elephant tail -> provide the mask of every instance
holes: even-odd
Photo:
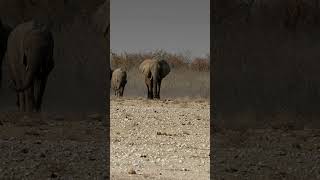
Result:
[[[22,87],[16,88],[16,91],[21,92],[19,91],[23,91],[27,89],[33,84],[35,73],[29,69],[26,74],[25,80],[24,82],[26,83],[23,83]]]

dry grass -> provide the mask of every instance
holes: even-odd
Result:
[[[210,72],[199,72],[188,70],[180,70],[172,69],[169,75],[163,79],[161,87],[161,97],[166,98],[176,98],[180,97],[199,98],[210,98]],[[146,90],[147,92],[146,86],[144,82],[144,77],[135,67],[127,72],[128,78],[128,82],[125,88],[124,96],[133,96],[146,97]],[[114,91],[111,91],[112,96]]]

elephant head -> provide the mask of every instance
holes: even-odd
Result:
[[[112,80],[111,78],[112,87],[115,93],[115,96],[120,97],[124,96],[123,95],[124,89],[126,85],[127,81],[127,75],[126,71],[121,68],[117,68],[119,69],[115,69],[112,74]]]
[[[52,34],[45,25],[39,24],[33,21],[31,21],[19,25],[13,30],[9,37],[7,51],[7,59],[10,71],[11,77],[18,95],[18,104],[21,111],[40,111],[47,80],[50,73],[54,67],[53,54],[53,49],[54,43]]]
[[[139,69],[141,73],[145,76],[145,81],[148,91],[148,98],[150,99],[157,98],[155,99],[160,99],[160,92],[161,82],[163,78],[167,76],[170,72],[170,67],[168,63],[166,61],[162,60],[150,59],[146,59],[140,64]]]

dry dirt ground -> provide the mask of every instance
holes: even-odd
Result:
[[[214,131],[213,141],[213,161],[211,162],[213,166],[213,179],[221,180],[246,179],[251,179],[280,180],[284,179],[297,180],[307,180],[320,179],[320,130],[310,129],[297,130],[281,129],[275,129],[272,128],[268,129],[237,131],[223,130]]]
[[[209,121],[210,114],[209,109],[209,100],[193,100],[189,99],[179,100],[175,99],[171,100],[149,100],[142,98],[130,98],[124,97],[122,98],[112,98],[111,103],[110,115],[111,125],[111,179],[119,180],[140,179],[180,179],[205,180],[209,179],[209,153],[210,149],[209,138],[210,134]]]
[[[106,150],[108,144],[106,140],[107,126],[101,119],[101,115],[95,114],[87,116],[69,115],[62,116],[41,114],[36,116],[27,116],[22,114],[12,113],[0,113],[0,179],[27,179],[34,180],[57,179],[107,179],[107,154]]]

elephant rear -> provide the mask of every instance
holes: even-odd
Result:
[[[34,110],[38,112],[40,111],[48,76],[54,67],[53,52],[54,44],[54,40],[51,32],[47,26],[33,21],[29,21],[16,26],[9,36],[6,57],[10,72],[11,79],[17,94],[17,104],[21,111],[26,111],[30,112]]]
[[[144,75],[148,77],[152,76],[151,75],[151,73],[150,68],[154,61],[153,59],[147,59],[143,61],[139,66],[139,71]]]
[[[20,81],[16,83],[17,88],[21,90],[28,88],[32,84],[33,75],[40,73],[44,73],[44,69],[48,69],[49,73],[51,71],[54,65],[53,58],[53,38],[51,33],[46,26],[37,23],[33,21],[28,21],[30,22],[23,23],[17,26],[11,33],[8,39],[7,56],[8,63],[11,70],[11,74],[14,79]],[[26,83],[18,83],[23,81]]]
[[[147,87],[148,93],[148,98],[151,99],[155,98],[160,99],[160,92],[161,82],[163,78],[167,76],[170,72],[170,67],[168,63],[164,60],[150,59],[146,59],[140,64],[139,69],[141,73],[145,76],[145,82]]]

